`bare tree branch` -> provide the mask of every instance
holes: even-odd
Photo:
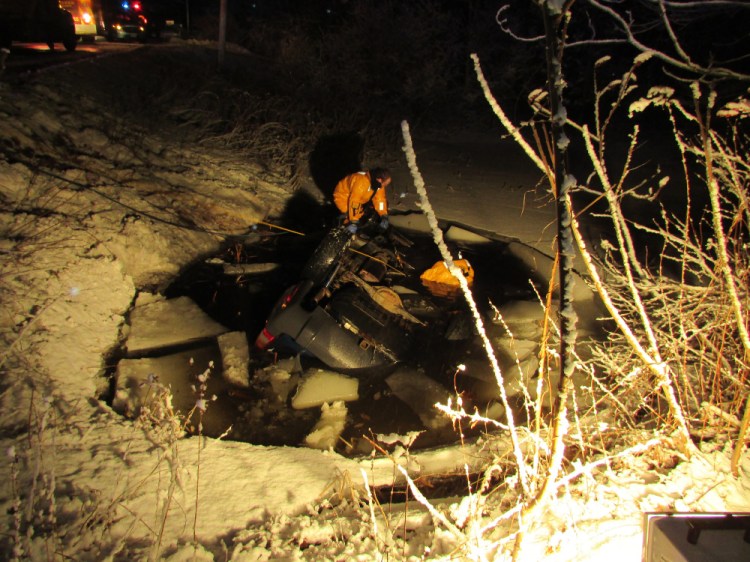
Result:
[[[738,72],[722,67],[705,67],[686,59],[673,57],[656,48],[650,47],[639,40],[633,32],[631,22],[626,21],[617,11],[598,0],[586,0],[588,4],[610,17],[618,26],[629,44],[643,53],[648,53],[658,59],[672,66],[698,75],[703,79],[728,79],[750,81],[750,75]]]

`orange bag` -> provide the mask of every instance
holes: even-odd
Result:
[[[458,279],[452,275],[444,261],[437,262],[420,276],[422,283],[434,296],[451,298],[456,296],[460,290],[460,285]],[[454,265],[460,269],[466,279],[469,286],[471,287],[474,277],[474,271],[468,261],[464,259],[454,260]]]

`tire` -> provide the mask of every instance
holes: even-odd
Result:
[[[78,41],[77,36],[76,38],[75,34],[71,37],[66,37],[63,41],[63,45],[67,52],[74,52],[76,49]]]
[[[69,12],[63,12],[64,15],[61,19],[61,32],[63,47],[69,52],[75,51],[78,42],[78,38],[75,32],[75,25],[72,16]]]
[[[351,241],[352,235],[346,231],[343,227],[338,227],[331,230],[326,236],[303,268],[301,274],[301,278],[311,280],[317,285],[324,283],[331,272],[336,266]]]

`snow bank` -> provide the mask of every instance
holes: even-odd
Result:
[[[108,390],[106,358],[121,344],[121,331],[137,290],[158,291],[191,262],[217,250],[229,234],[241,233],[268,213],[278,212],[290,194],[286,188],[260,179],[261,171],[243,155],[223,150],[219,158],[207,147],[168,145],[131,125],[113,128],[116,118],[84,96],[66,91],[72,82],[50,72],[16,91],[0,83],[0,135],[17,154],[12,164],[0,158],[0,186],[5,204],[0,214],[4,258],[0,263],[1,329],[3,345],[2,450],[13,450],[19,464],[13,469],[6,456],[0,466],[0,508],[7,515],[19,493],[12,485],[11,470],[19,471],[19,484],[30,505],[39,500],[56,511],[55,529],[46,533],[61,556],[97,559],[119,552],[121,557],[145,558],[143,544],[158,545],[155,554],[192,539],[194,523],[198,539],[211,543],[266,517],[269,509],[277,513],[296,513],[315,501],[329,485],[342,460],[310,449],[266,448],[202,438],[169,440],[182,434],[168,407],[151,420],[127,420],[98,398]],[[161,301],[158,294],[130,316],[136,327],[128,349],[139,351],[224,334],[226,328],[209,320],[189,302]],[[154,384],[170,386],[169,377],[206,369],[196,350],[166,357],[125,360],[119,365],[121,381],[143,390]],[[171,315],[170,331],[161,330],[148,311],[166,307]],[[196,406],[196,397],[189,392],[172,398],[183,407]],[[129,395],[122,406],[134,416],[140,404]],[[48,547],[42,527],[34,526],[36,545]],[[51,87],[37,84],[47,76]]]

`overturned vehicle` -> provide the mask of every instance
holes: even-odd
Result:
[[[426,255],[423,248],[416,248],[411,240],[391,227],[384,232],[372,224],[353,235],[342,227],[335,227],[325,237],[302,269],[299,281],[287,289],[275,305],[255,343],[257,348],[284,354],[299,354],[317,359],[331,369],[368,381],[384,376],[400,363],[428,361],[436,348],[443,349],[447,343],[468,342],[472,337],[472,323],[469,310],[459,292],[458,282],[440,260],[435,260],[438,253]],[[473,271],[467,260],[457,260],[470,283],[473,278]]]
[[[498,382],[476,328],[475,319],[455,279],[445,266],[423,214],[409,213],[390,217],[396,229],[384,230],[364,225],[355,236],[340,227],[304,234],[268,223],[187,271],[166,293],[166,300],[147,301],[133,311],[127,343],[127,357],[117,365],[116,402],[128,416],[149,396],[154,372],[173,389],[174,404],[187,413],[195,408],[195,381],[207,364],[211,372],[209,392],[218,398],[199,427],[206,434],[266,445],[298,445],[331,448],[353,455],[371,453],[369,438],[394,435],[408,438],[410,444],[421,449],[455,441],[451,420],[434,406],[460,396],[462,407],[502,421],[506,406],[498,400]],[[519,249],[499,235],[443,220],[439,224],[456,264],[463,267],[486,335],[496,353],[509,406],[524,413],[526,400],[542,392],[547,402],[554,397],[554,379],[538,384],[539,354],[545,313],[538,300],[539,282],[532,287]],[[481,424],[471,429],[476,434],[487,429]]]

